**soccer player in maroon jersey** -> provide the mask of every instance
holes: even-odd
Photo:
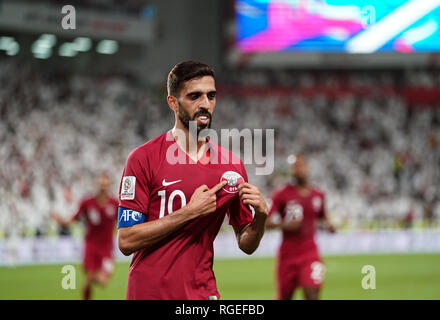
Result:
[[[303,288],[305,298],[309,300],[315,300],[319,298],[319,291],[324,279],[325,267],[321,259],[314,239],[316,226],[316,220],[320,220],[322,226],[330,232],[335,232],[334,226],[326,219],[323,193],[309,184],[308,177],[309,169],[305,155],[297,155],[291,169],[291,173],[294,179],[294,184],[288,184],[274,192],[271,198],[272,203],[266,225],[268,229],[278,228],[282,230],[283,239],[277,257],[277,270],[276,274],[277,284],[277,299],[291,299],[297,286]]]
[[[67,229],[75,220],[83,219],[86,226],[86,231],[84,251],[83,266],[86,277],[85,284],[83,288],[83,299],[88,300],[91,298],[91,288],[94,283],[104,287],[112,274],[114,265],[113,260],[113,247],[114,249],[113,237],[118,209],[118,201],[110,195],[109,190],[111,182],[107,173],[100,173],[97,178],[97,192],[93,197],[87,198],[81,202],[78,210],[70,219],[66,220],[62,219],[57,213],[51,212],[52,218],[59,224]]]
[[[168,76],[167,86],[168,92],[167,103],[176,116],[174,128],[138,147],[129,154],[121,181],[118,220],[118,242],[121,252],[126,255],[134,253],[129,270],[126,299],[171,300],[185,299],[198,300],[217,300],[219,296],[213,271],[213,242],[227,214],[235,232],[239,248],[249,255],[256,250],[263,235],[267,213],[267,206],[258,188],[248,183],[246,171],[242,162],[229,151],[221,147],[208,138],[201,138],[201,131],[210,127],[216,100],[216,87],[212,68],[201,62],[185,61],[174,66]],[[196,138],[190,129],[190,121],[197,126]],[[176,156],[185,162],[174,163],[172,156]],[[195,139],[195,148],[191,148],[191,139]]]

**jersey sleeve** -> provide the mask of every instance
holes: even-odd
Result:
[[[77,210],[72,219],[75,221],[76,221],[83,217],[83,216],[86,212],[86,200],[82,200]]]
[[[284,217],[284,208],[285,206],[283,201],[282,192],[283,189],[278,189],[271,194],[269,200],[269,205],[268,220],[272,221],[272,222],[277,224],[281,222],[281,221]]]
[[[318,217],[322,219],[325,219],[326,217],[326,207],[325,198],[324,194],[321,194],[321,209],[318,214]]]
[[[276,191],[271,194],[269,202],[269,210],[268,217],[272,216],[272,215],[277,213],[281,214],[282,209],[281,206],[282,206],[281,201],[279,194],[280,193]]]
[[[244,204],[237,193],[236,197],[232,201],[231,205],[228,212],[229,224],[233,226],[239,226],[248,224],[252,222],[253,218],[253,213],[250,208],[250,207]],[[243,163],[241,163],[241,173],[245,182],[248,182],[247,174],[245,169]]]
[[[150,170],[146,156],[140,157],[137,152],[132,152],[127,159],[123,173],[119,189],[118,228],[131,226],[145,221],[145,217],[148,213],[148,208],[150,192],[150,180],[151,182]]]

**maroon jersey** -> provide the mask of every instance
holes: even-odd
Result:
[[[272,204],[269,214],[270,219],[275,213],[279,214],[281,219],[288,220],[295,220],[302,221],[299,229],[295,231],[283,231],[283,239],[280,248],[280,257],[295,260],[314,258],[318,256],[318,250],[314,239],[316,227],[316,220],[321,217],[325,217],[324,200],[324,194],[315,188],[310,188],[307,194],[301,194],[298,189],[293,185],[289,184],[274,193],[271,198]]]
[[[96,251],[105,252],[111,252],[113,248],[113,234],[118,207],[118,201],[113,198],[109,198],[107,204],[104,206],[100,206],[97,201],[93,196],[92,198],[88,198],[82,201],[77,212],[74,217],[75,220],[84,219],[86,226],[86,235],[85,239],[87,247]]]
[[[208,140],[206,157],[195,162],[177,145],[170,131],[137,148],[129,155],[121,181],[118,226],[125,227],[122,220],[126,221],[132,218],[143,223],[159,219],[181,208],[187,204],[196,188],[204,184],[211,188],[224,179],[229,183],[217,193],[217,207],[216,211],[204,217],[194,219],[152,247],[136,251],[132,259],[128,276],[127,299],[208,299],[213,296],[220,298],[212,268],[213,262],[213,242],[227,214],[230,224],[238,226],[250,223],[253,217],[249,207],[245,206],[239,198],[237,186],[248,178],[242,162],[228,151]]]

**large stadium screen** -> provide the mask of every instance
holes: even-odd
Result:
[[[237,39],[236,44],[239,51],[245,53],[295,51],[312,52],[327,52],[370,53],[383,51],[392,52],[421,52],[440,51],[440,0],[236,0]]]

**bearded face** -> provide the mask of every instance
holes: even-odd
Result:
[[[197,134],[199,134],[203,129],[210,128],[211,126],[212,116],[210,112],[208,110],[204,109],[197,111],[192,115],[186,110],[182,106],[179,102],[178,119],[179,117],[179,119],[187,130],[189,130],[189,125],[190,121],[195,121],[197,124]]]
[[[212,116],[216,102],[216,91],[214,78],[211,76],[204,76],[204,77],[192,79],[185,82],[177,98],[177,107],[178,105],[177,114],[178,120],[182,123],[183,127],[189,130],[189,125],[190,121],[195,121],[198,133],[202,130],[211,127]]]

